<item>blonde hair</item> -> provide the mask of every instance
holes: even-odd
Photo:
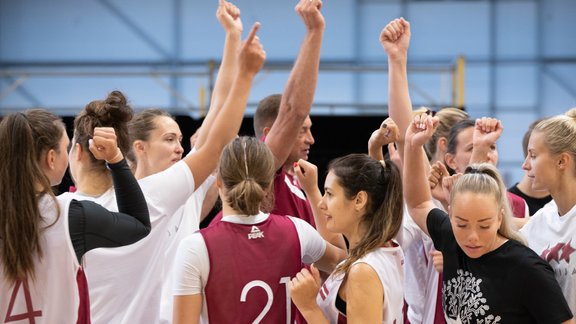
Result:
[[[570,153],[576,161],[576,141],[573,140],[576,136],[576,108],[572,108],[563,114],[551,117],[540,122],[534,127],[533,132],[539,132],[544,134],[544,142],[546,146],[552,154],[559,154],[565,152]]]
[[[466,192],[488,195],[492,195],[497,202],[500,208],[504,211],[501,224],[497,232],[503,237],[514,240],[526,245],[525,240],[513,226],[512,221],[513,214],[506,194],[507,190],[501,177],[497,169],[492,164],[486,163],[468,165],[466,169],[464,175],[457,180],[450,194],[450,205],[455,200],[457,195]]]

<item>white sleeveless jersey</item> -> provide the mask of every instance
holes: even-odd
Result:
[[[176,231],[170,225],[178,210],[194,192],[194,180],[189,168],[184,161],[180,161],[166,170],[142,179],[138,181],[146,199],[149,211],[152,229],[149,235],[134,244],[113,248],[102,248],[89,251],[84,258],[84,269],[88,281],[91,307],[92,323],[159,323],[160,301],[164,275],[166,249],[176,236]],[[118,210],[114,193],[112,189],[99,197],[77,196],[82,199],[92,200],[111,210]]]
[[[404,271],[404,257],[401,247],[397,246],[395,247],[382,247],[373,251],[354,263],[365,263],[369,265],[376,271],[384,289],[383,323],[398,324],[403,323],[403,319],[404,293],[403,289]],[[344,277],[343,275],[336,275],[332,274],[321,287],[316,300],[329,322],[333,324],[345,322],[346,316],[340,313],[336,307],[336,298]]]
[[[439,291],[438,292],[439,275],[434,266],[431,254],[435,249],[431,238],[422,231],[409,214],[404,203],[404,214],[402,226],[396,238],[400,244],[403,250],[405,259],[404,298],[408,306],[407,313],[408,320],[412,324],[421,324],[434,323]]]
[[[42,216],[45,229],[42,233],[40,239],[44,257],[35,259],[35,280],[29,278],[25,281],[19,281],[15,284],[8,284],[3,268],[0,266],[0,322],[9,323],[76,323],[78,318],[78,312],[80,300],[76,277],[80,266],[78,262],[71,242],[68,224],[68,217],[70,197],[54,199],[48,195],[44,195],[40,200],[39,207]],[[60,210],[59,215],[57,211],[58,205]]]

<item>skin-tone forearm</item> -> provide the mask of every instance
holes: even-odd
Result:
[[[203,299],[201,294],[195,294],[197,295],[192,295],[174,296],[173,309],[173,324],[196,324],[200,322],[200,317]]]
[[[313,306],[304,310],[300,310],[300,312],[308,323],[329,324],[329,322],[324,315],[322,311],[318,306],[319,305],[313,305]]]
[[[217,116],[212,127],[209,132],[206,144],[201,147],[195,154],[188,155],[184,160],[192,172],[197,188],[212,172],[215,169],[224,146],[228,143],[236,136],[241,124],[248,99],[253,80],[256,74],[262,66],[265,59],[265,53],[256,35],[256,32],[260,26],[258,22],[252,29],[247,39],[241,47],[239,58],[239,67],[232,86],[221,111]]]
[[[324,217],[318,206],[322,198],[320,190],[317,187],[316,190],[310,190],[313,192],[306,192],[309,201],[312,209],[317,231],[326,241],[339,248],[345,251],[346,247],[345,242],[342,235],[337,233],[333,233],[327,230],[326,225],[326,217]]]
[[[301,0],[296,9],[307,27],[307,32],[294,65],[284,89],[277,118],[266,138],[266,143],[275,156],[275,165],[277,169],[284,165],[291,151],[301,127],[304,121],[309,114],[311,109],[316,89],[320,60],[320,55],[325,24],[320,9],[321,5],[316,1]]]
[[[489,154],[496,145],[497,141],[501,135],[503,130],[501,122],[494,118],[483,117],[475,121],[473,136],[473,148],[469,164],[489,162],[495,162],[490,160]]]
[[[408,49],[411,36],[410,24],[402,18],[393,20],[382,31],[380,37],[380,41],[388,56],[388,71],[389,81],[388,85],[389,101],[389,116],[394,120],[398,127],[400,136],[397,145],[400,156],[403,157],[404,143],[404,135],[412,120],[412,105],[409,93],[409,87],[407,75],[407,65]]]
[[[427,202],[431,202],[432,198],[427,178],[426,170],[427,166],[425,163],[425,153],[422,146],[413,146],[406,142],[404,157],[404,168],[403,172],[404,192],[404,198],[411,216],[419,227],[428,235],[426,221],[427,213],[416,212],[420,206]]]
[[[404,144],[404,135],[412,118],[412,103],[409,95],[407,73],[407,62],[406,55],[403,56],[405,57],[394,60],[389,58],[388,62],[389,66],[389,115],[397,124],[401,135],[397,143],[398,150],[400,155],[403,156]]]
[[[320,209],[319,204],[322,198],[322,195],[318,187],[317,172],[317,167],[311,163],[301,159],[301,160],[294,164],[294,172],[310,203],[317,230],[324,240],[345,251],[346,249],[344,239],[340,233],[333,233],[327,230],[326,222],[327,223],[326,217]]]
[[[484,163],[489,161],[488,156],[491,146],[496,144],[482,143],[483,144],[473,145],[473,148],[469,164]]]
[[[427,174],[429,168],[423,146],[426,141],[430,139],[436,128],[439,120],[425,115],[415,116],[407,131],[405,143],[405,153],[403,175],[403,192],[405,201],[410,215],[418,226],[428,235],[426,220],[431,209],[435,208],[432,197]]]
[[[368,153],[371,158],[375,160],[384,160],[384,156],[382,152],[382,147],[376,143],[370,142],[369,140],[368,147]]]
[[[238,69],[238,64],[236,58],[241,43],[242,25],[239,14],[239,9],[230,3],[225,1],[221,0],[216,15],[226,32],[222,59],[217,76],[208,113],[202,124],[195,145],[196,149],[200,148],[206,141],[207,137],[216,117],[221,110],[222,106],[228,95],[233,81]]]

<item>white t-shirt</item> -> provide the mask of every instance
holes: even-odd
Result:
[[[215,182],[216,177],[211,175],[202,184],[187,201],[185,205],[180,209],[176,213],[172,219],[172,223],[168,226],[177,232],[176,236],[170,243],[166,250],[166,259],[164,272],[163,276],[165,279],[163,284],[161,301],[160,320],[161,323],[171,323],[173,311],[173,285],[175,280],[172,269],[178,247],[181,241],[193,233],[199,230],[200,220],[203,202],[207,193]]]
[[[184,161],[180,161],[167,169],[138,181],[146,199],[149,211],[152,229],[147,237],[131,245],[114,248],[102,248],[89,251],[84,258],[84,266],[89,286],[92,323],[159,323],[161,291],[164,279],[164,269],[166,261],[166,250],[177,234],[170,226],[173,218],[178,216],[177,212],[194,192],[194,181],[192,173]],[[116,200],[112,189],[99,197],[82,196],[79,192],[75,194],[81,199],[92,200],[111,210],[117,210]]]
[[[555,272],[555,276],[571,309],[572,313],[576,315],[576,279],[573,274],[576,274],[576,205],[563,216],[559,216],[556,204],[551,201],[530,218],[529,222],[520,230],[527,240],[530,248],[533,250],[551,265]]]
[[[193,295],[202,293],[207,281],[210,270],[210,261],[208,251],[204,239],[200,233],[195,233],[184,239],[181,243],[177,253],[174,265],[174,277],[176,278],[173,291],[174,295]],[[302,262],[309,264],[317,261],[324,255],[326,247],[326,243],[314,228],[306,222],[300,219],[289,216],[295,226],[300,241]],[[222,218],[222,221],[238,224],[256,224],[265,221],[270,215],[262,213],[252,216],[226,216]],[[206,323],[207,315],[206,308],[206,301],[204,297],[201,318],[202,322]]]

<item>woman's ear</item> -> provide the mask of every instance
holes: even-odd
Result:
[[[222,181],[219,175],[217,173],[216,178],[216,179],[215,183],[218,189],[221,189],[222,187]]]
[[[452,170],[456,170],[457,169],[457,165],[455,159],[454,160],[454,155],[450,153],[446,153],[445,156],[445,161],[446,165],[452,169]]]
[[[141,140],[135,140],[132,145],[132,146],[134,153],[138,155],[139,154],[143,153],[145,150],[145,146],[143,141]]]
[[[557,165],[559,169],[563,171],[569,169],[569,165],[574,165],[570,163],[570,161],[574,161],[569,153],[565,152],[563,152],[559,154],[557,158]]]
[[[78,143],[74,143],[73,146],[71,158],[72,158],[76,161],[77,161],[81,160],[82,156],[82,155],[84,152],[82,146]]]
[[[436,152],[438,152],[445,153],[447,150],[447,139],[444,137],[440,137],[437,141],[436,148]]]
[[[367,204],[368,198],[368,196],[366,192],[365,191],[361,191],[357,193],[355,198],[354,199],[355,211],[361,211],[365,209]]]
[[[45,166],[47,169],[48,170],[52,170],[55,168],[56,152],[54,149],[51,149],[47,151],[44,157],[44,160]]]

